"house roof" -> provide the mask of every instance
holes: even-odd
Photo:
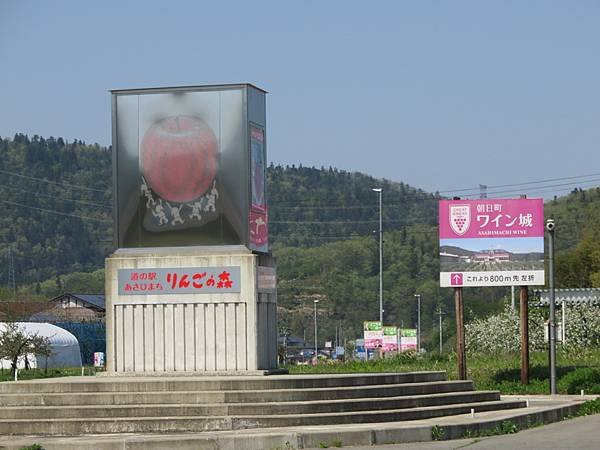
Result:
[[[564,300],[567,304],[576,305],[585,304],[596,305],[600,305],[600,288],[568,288],[566,289],[555,289],[555,304],[561,304]],[[536,291],[539,296],[539,306],[546,306],[550,304],[550,293],[548,289]]]
[[[100,309],[105,310],[105,295],[101,294],[91,294],[69,293],[65,293],[51,300],[51,301],[60,300],[66,297],[74,297],[87,303]]]

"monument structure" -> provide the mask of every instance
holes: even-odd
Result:
[[[268,213],[265,188],[266,174],[266,92],[249,84],[120,90],[112,91],[114,209],[114,252],[106,260],[107,374],[214,373],[259,373],[277,368],[277,342],[275,264],[268,247]]]

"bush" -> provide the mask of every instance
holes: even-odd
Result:
[[[580,368],[564,375],[559,383],[562,385],[560,390],[564,392],[565,391],[569,394],[579,394],[582,389],[589,394],[600,394],[600,368],[591,368]]]

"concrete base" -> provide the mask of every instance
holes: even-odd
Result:
[[[106,259],[107,363],[107,375],[140,374],[144,375],[189,373],[194,374],[219,374],[264,373],[277,368],[277,325],[276,314],[277,298],[274,283],[266,288],[259,283],[259,275],[266,267],[274,274],[274,260],[268,256],[255,254],[242,246],[214,246],[131,249],[120,249]],[[155,290],[131,293],[119,292],[120,274],[126,269],[148,273],[155,270],[159,278],[166,272],[184,271],[191,268],[201,270],[212,267],[229,267],[239,269],[238,291],[234,292],[205,292],[201,290],[163,293]],[[157,280],[166,286],[167,280]]]
[[[326,426],[295,427],[272,429],[244,430],[196,433],[150,434],[135,433],[126,435],[92,435],[72,437],[10,436],[0,437],[0,449],[15,450],[37,443],[47,450],[147,450],[171,448],[195,450],[211,449],[216,450],[303,449],[340,446],[344,447],[377,445],[432,441],[434,437],[432,430],[444,432],[440,439],[456,439],[495,428],[508,420],[515,424],[521,429],[562,420],[577,411],[584,399],[580,397],[562,398],[538,403],[535,396],[527,396],[530,407],[510,410],[477,413],[474,418],[469,414],[420,420],[390,423],[378,423]]]

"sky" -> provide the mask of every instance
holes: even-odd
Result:
[[[110,89],[249,82],[267,90],[268,160],[274,164],[335,167],[342,170],[358,171],[446,195],[477,196],[479,184],[487,185],[490,197],[513,197],[523,192],[532,197],[559,195],[578,187],[587,188],[600,185],[600,88],[600,1],[374,1],[169,1],[62,1],[0,0],[0,137],[13,137],[17,132],[84,140],[88,143],[111,144]]]

